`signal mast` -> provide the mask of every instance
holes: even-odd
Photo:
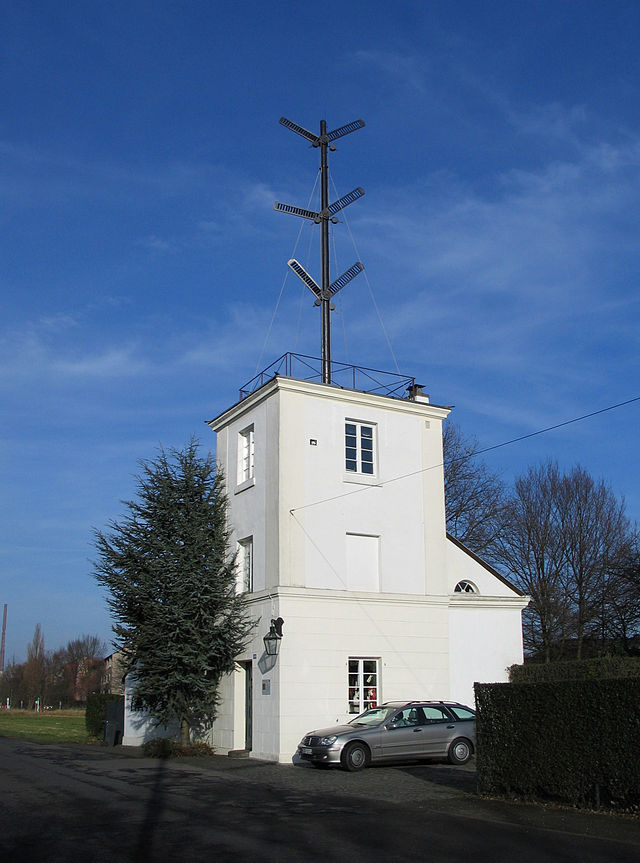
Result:
[[[279,123],[311,142],[312,146],[320,149],[320,173],[321,207],[319,212],[277,202],[273,205],[275,210],[304,218],[321,225],[321,266],[322,270],[321,287],[295,258],[290,259],[287,264],[316,297],[315,305],[321,306],[322,383],[331,384],[331,333],[330,312],[334,309],[332,298],[365,268],[358,261],[333,282],[330,281],[329,242],[329,222],[334,224],[338,222],[336,214],[350,204],[364,195],[364,189],[358,187],[332,204],[329,204],[328,189],[328,150],[335,151],[333,141],[365,126],[364,120],[359,119],[328,133],[325,120],[320,121],[320,134],[317,135],[282,116]]]

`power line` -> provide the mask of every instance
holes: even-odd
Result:
[[[640,401],[640,396],[615,404],[589,413],[545,428],[489,447],[477,451],[474,455],[479,455],[530,438],[579,422],[632,403]]]
[[[463,456],[460,460],[473,457],[517,443],[602,414],[636,402],[640,401],[640,396],[632,398],[542,429],[478,450],[468,456]],[[378,488],[395,482],[413,477],[433,469],[443,467],[445,463],[441,462],[412,472],[388,479],[383,482],[362,486],[357,489],[307,504],[299,507],[295,507],[290,510],[292,517],[295,512],[347,497],[374,488]]]

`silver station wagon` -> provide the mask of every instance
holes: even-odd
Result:
[[[434,701],[412,701],[408,702],[388,702],[365,711],[346,724],[308,732],[300,742],[297,753],[300,759],[318,767],[329,765],[339,765],[347,771],[358,771],[372,763],[426,757],[445,757],[453,764],[465,764],[475,752],[475,712],[470,708],[454,702]]]

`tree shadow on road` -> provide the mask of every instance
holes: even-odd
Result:
[[[167,757],[165,756],[159,759],[146,808],[145,816],[141,826],[138,840],[131,859],[136,863],[147,863],[155,859],[153,845],[158,826],[161,821],[166,803],[166,791]]]

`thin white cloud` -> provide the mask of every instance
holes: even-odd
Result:
[[[50,368],[52,373],[74,378],[124,378],[137,377],[150,371],[149,363],[140,357],[135,347],[131,346],[126,346],[107,349],[95,354],[88,354],[75,358],[56,357]]]
[[[67,313],[58,313],[50,316],[43,315],[38,318],[37,326],[40,330],[52,333],[64,332],[79,325],[78,313],[73,314]]]
[[[429,61],[422,55],[385,50],[360,50],[355,52],[354,57],[356,62],[375,71],[376,75],[381,73],[396,86],[408,89],[422,98],[429,95],[427,83]]]
[[[179,247],[179,243],[174,239],[162,238],[154,234],[136,240],[136,244],[155,254],[172,254],[178,251]]]
[[[227,174],[218,164],[202,160],[168,162],[151,166],[129,165],[125,163],[83,159],[68,152],[15,144],[4,139],[0,144],[0,187],[4,200],[17,208],[56,204],[60,206],[76,202],[80,199],[129,200],[137,206],[149,198],[155,202],[183,196],[187,193],[228,182]]]
[[[519,133],[537,137],[546,141],[550,138],[582,149],[584,138],[584,130],[589,118],[587,108],[583,105],[573,105],[568,108],[557,102],[532,106],[527,109],[515,109],[504,100],[502,104],[513,127]]]

